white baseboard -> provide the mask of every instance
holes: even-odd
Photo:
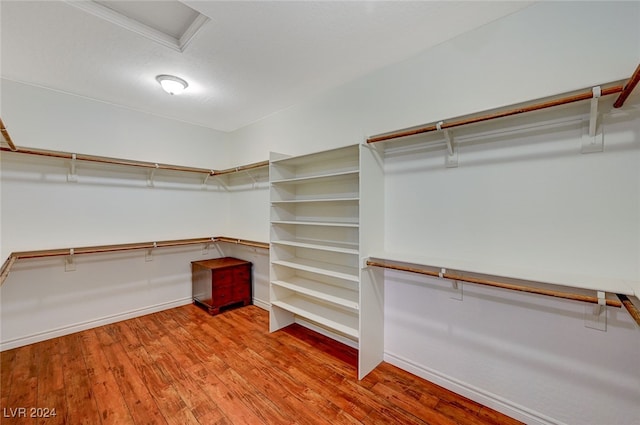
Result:
[[[270,303],[256,298],[254,298],[253,301],[253,305],[268,311],[270,310]]]
[[[58,337],[93,328],[161,311],[189,304],[192,302],[192,298],[189,297],[168,302],[162,303],[133,310],[73,324],[5,341],[0,342],[0,351],[3,351],[31,344]]]
[[[416,375],[438,385],[506,415],[530,425],[565,425],[565,424],[547,416],[505,399],[497,395],[479,388],[437,371],[411,361],[393,353],[384,352],[384,361]]]

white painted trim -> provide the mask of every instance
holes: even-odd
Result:
[[[194,20],[191,25],[187,28],[178,41],[180,51],[184,51],[188,45],[195,36],[208,21],[210,21],[210,18],[202,14],[198,14],[198,16]]]
[[[385,351],[384,360],[389,363],[413,374],[486,406],[525,423],[531,425],[567,425],[562,422],[549,417],[539,412],[534,411],[516,403],[512,402],[497,395],[422,365],[417,364],[401,356]]]
[[[323,335],[340,342],[350,347],[358,349],[358,344],[357,342],[338,334],[316,325],[300,317],[296,316],[294,322],[300,325]],[[253,304],[268,311],[270,310],[270,303],[260,300],[253,298]]]
[[[27,345],[93,328],[161,311],[190,304],[193,298],[189,297],[167,302],[153,305],[120,313],[57,328],[6,341],[0,342],[0,351],[3,351]]]
[[[330,331],[304,319],[298,316],[295,316],[294,322],[300,325],[332,339],[342,343],[353,348],[358,349],[358,342],[345,337],[339,334]]]
[[[255,298],[253,300],[253,305],[268,311],[270,310],[270,303],[267,301],[262,300]]]
[[[198,14],[196,18],[179,39],[149,26],[125,15],[93,1],[88,1],[64,0],[69,4],[106,21],[136,33],[154,41],[164,46],[179,52],[183,52],[186,47],[193,38],[199,31],[210,19],[202,14]]]

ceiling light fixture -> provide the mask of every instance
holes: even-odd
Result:
[[[156,79],[163,89],[165,91],[171,95],[178,94],[182,92],[188,87],[188,83],[184,80],[178,77],[170,75],[157,75]]]

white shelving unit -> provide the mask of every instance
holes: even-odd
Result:
[[[296,157],[284,157],[273,153],[270,167],[271,189],[271,330],[274,331],[292,323],[298,318],[305,320],[351,341],[357,346],[359,335],[359,163],[358,145],[329,151]]]
[[[382,360],[383,341],[382,296],[381,285],[375,288],[369,270],[364,277],[368,287],[361,288],[362,268],[361,188],[363,184],[361,170],[362,148],[357,145],[296,157],[272,154],[270,164],[271,232],[270,303],[270,331],[276,331],[295,322],[311,327],[359,349],[359,378],[363,377]],[[366,163],[371,170],[380,169],[379,164],[367,150]],[[371,222],[367,217],[366,221],[375,227],[382,225],[382,221]],[[371,233],[381,234],[381,226]]]

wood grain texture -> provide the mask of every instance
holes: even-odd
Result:
[[[3,352],[1,356],[0,400],[3,408],[29,407],[56,408],[57,416],[49,419],[2,417],[2,424],[90,424],[300,424],[317,425],[340,424],[518,424],[515,420],[383,362],[361,382],[357,380],[357,351],[298,325],[293,325],[275,333],[268,333],[268,312],[254,306],[248,306],[212,316],[192,305],[180,307]]]
[[[614,108],[619,108],[623,106],[625,101],[635,88],[640,81],[640,64],[639,64],[623,89],[616,100],[613,105]]]

